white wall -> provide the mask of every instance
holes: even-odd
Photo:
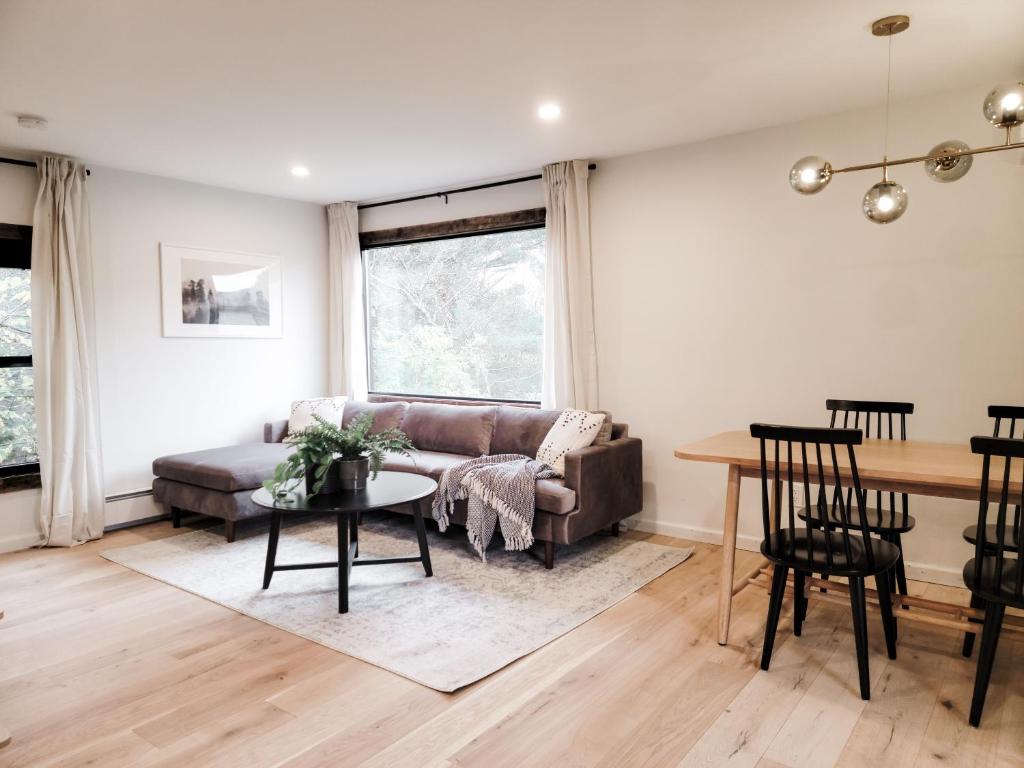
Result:
[[[920,165],[894,169],[891,175],[907,187],[911,204],[904,218],[887,226],[872,225],[860,214],[860,198],[881,175],[869,172],[837,176],[818,197],[800,197],[787,187],[788,167],[803,154],[821,154],[838,166],[881,159],[884,114],[876,108],[632,156],[600,159],[590,179],[601,403],[645,441],[645,503],[641,528],[720,542],[726,469],[674,460],[673,447],[720,431],[745,428],[755,420],[824,425],[826,397],[909,400],[918,406],[909,426],[912,438],[960,442],[991,429],[984,408],[994,402],[1024,403],[1024,353],[1020,349],[1024,280],[1024,152],[981,156],[965,179],[945,186],[927,179]],[[981,100],[990,83],[893,106],[891,156],[915,155],[952,136],[977,146],[1002,142],[981,116]],[[955,584],[969,552],[959,533],[977,512],[970,503],[917,498],[911,502],[920,527],[904,542],[912,575]],[[449,207],[433,200],[366,211],[360,222],[364,231],[544,205],[541,184],[537,182],[451,197]],[[754,550],[760,541],[757,486],[744,482],[740,545]]]
[[[264,420],[286,417],[291,400],[326,393],[327,234],[324,207],[92,166],[90,182],[97,309],[97,345],[105,487],[107,496],[150,487],[152,458],[165,454],[261,439]],[[283,260],[284,339],[193,339],[161,337],[159,245],[162,241],[210,248],[276,254]],[[34,516],[38,492],[0,493],[0,552],[38,537]],[[34,170],[0,165],[0,221],[30,224],[36,184]],[[108,525],[158,513],[149,499],[108,503]]]
[[[726,468],[674,460],[673,447],[725,430],[746,428],[753,421],[823,425],[825,397],[914,401],[909,435],[917,439],[960,442],[991,429],[984,407],[993,402],[1024,403],[1024,352],[1020,344],[1024,318],[1024,170],[1021,152],[977,157],[970,173],[956,184],[935,184],[918,165],[893,169],[891,175],[909,190],[909,209],[902,219],[883,227],[866,221],[860,211],[861,196],[881,176],[873,171],[839,176],[817,197],[801,197],[787,187],[788,167],[802,155],[818,154],[839,165],[869,162],[881,155],[882,112],[873,109],[687,146],[603,161],[590,183],[601,402],[643,439],[646,494],[642,526],[676,535],[720,541]],[[893,115],[892,156],[919,155],[940,141],[954,136],[977,146],[996,142],[980,110],[985,86],[900,105]],[[969,503],[916,498],[910,503],[920,528],[904,539],[908,562],[925,567],[929,578],[956,582],[969,553],[959,534],[977,510]],[[752,548],[761,539],[757,483],[745,481],[742,496],[740,541]]]

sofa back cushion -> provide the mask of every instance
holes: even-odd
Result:
[[[417,449],[461,454],[474,457],[487,454],[491,443],[497,408],[493,406],[466,406],[412,402],[409,407],[400,426]]]
[[[512,453],[523,454],[535,458],[542,442],[562,411],[508,406],[500,406],[497,411],[493,436],[491,441],[490,454]]]
[[[344,409],[341,426],[346,427],[356,418],[365,413],[373,413],[374,420],[370,433],[376,434],[390,428],[400,427],[410,404],[403,402],[374,403],[366,402],[349,401],[344,404]]]

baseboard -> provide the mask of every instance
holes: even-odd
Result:
[[[42,537],[36,533],[23,533],[0,538],[0,554],[4,554],[30,548],[42,543]]]
[[[641,531],[671,536],[710,544],[721,545],[723,532],[719,530],[690,526],[681,524],[648,519],[638,519],[631,527]],[[908,560],[905,567],[909,579],[947,586],[964,587],[962,570],[934,564],[914,562]],[[737,535],[737,548],[747,551],[760,551],[761,537]]]

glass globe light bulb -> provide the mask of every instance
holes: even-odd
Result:
[[[927,175],[934,180],[940,182],[951,182],[960,179],[970,170],[973,160],[973,156],[956,154],[970,149],[966,143],[956,140],[947,140],[932,148],[928,154],[934,158],[925,162],[925,170]]]
[[[863,203],[863,213],[867,219],[876,223],[888,223],[897,219],[907,210],[908,196],[905,189],[896,182],[886,180],[873,185],[864,196]]]
[[[983,105],[983,112],[987,120],[994,126],[1004,128],[1011,128],[1024,123],[1024,80],[1018,82],[1000,85],[993,89],[986,98]]]
[[[792,188],[800,194],[814,194],[825,188],[832,178],[832,167],[828,162],[817,156],[810,156],[799,159],[792,167],[789,176],[789,181]]]

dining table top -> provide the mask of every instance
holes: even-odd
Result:
[[[862,487],[931,496],[978,500],[983,464],[981,455],[973,453],[968,442],[954,443],[866,438],[853,449]],[[676,448],[674,454],[678,459],[736,465],[744,477],[759,477],[761,468],[759,440],[751,436],[748,429],[722,432]],[[1002,486],[1003,460],[993,456],[990,472],[990,501],[999,500],[991,495],[991,491],[999,492]],[[849,461],[845,448],[838,446],[837,457],[840,474],[848,477]],[[1011,482],[1010,493],[1019,499],[1022,488],[1020,480],[1021,470],[1018,462],[1012,469],[1017,480]],[[794,455],[794,474],[802,473],[803,465],[799,457]],[[774,448],[768,446],[768,468],[774,469]],[[787,461],[779,461],[781,473],[786,471]],[[813,456],[809,462],[816,474],[816,463]],[[830,466],[830,457],[825,455],[826,467]]]

